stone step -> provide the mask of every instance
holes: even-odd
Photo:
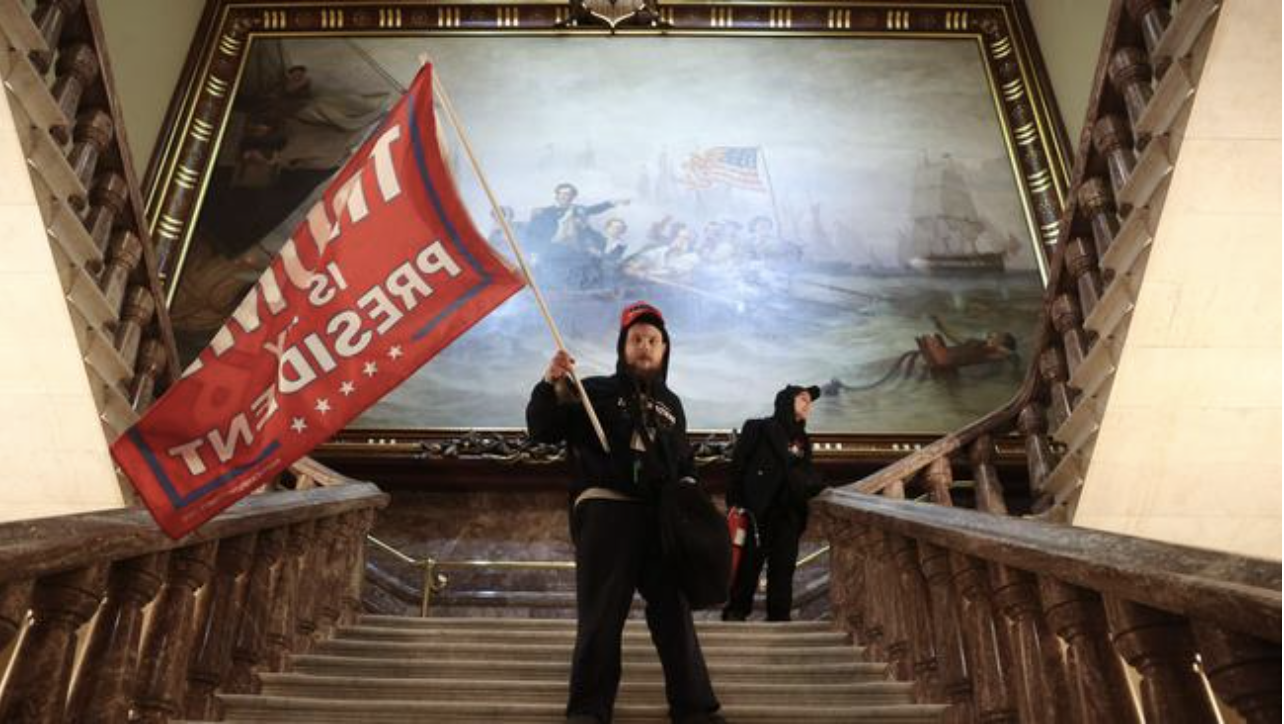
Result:
[[[467,641],[475,643],[552,644],[571,644],[575,638],[574,626],[555,629],[498,629],[493,626],[443,626],[408,628],[357,625],[341,627],[335,633],[335,640],[381,642]],[[849,636],[841,631],[830,630],[816,631],[797,631],[757,625],[731,630],[701,628],[697,625],[701,646],[746,646],[759,647],[833,645],[850,644]],[[625,643],[650,643],[650,634],[645,628],[627,627],[624,636]]]
[[[255,723],[280,722],[395,724],[422,722],[461,724],[504,722],[511,724],[559,723],[564,721],[564,705],[560,703],[532,704],[500,702],[372,701],[265,696],[220,695],[226,707],[225,722]],[[751,722],[835,724],[849,722],[926,723],[940,721],[943,705],[894,705],[842,706],[831,707],[806,705],[767,706],[725,706],[722,713],[729,721],[743,724]],[[668,723],[667,706],[629,704],[616,706],[614,721],[622,723]]]
[[[263,695],[283,697],[310,697],[351,700],[474,701],[544,703],[564,703],[567,695],[567,682],[563,680],[519,681],[496,679],[464,679],[456,677],[437,679],[386,679],[265,673],[261,677]],[[727,706],[803,704],[814,706],[841,706],[907,704],[913,703],[912,684],[905,682],[875,681],[847,683],[819,683],[731,682],[721,681],[716,684],[718,697]],[[618,700],[620,704],[657,704],[665,702],[663,682],[626,680],[622,682]]]
[[[433,617],[425,618],[383,615],[364,615],[357,618],[360,626],[379,626],[409,630],[429,628],[451,627],[499,629],[548,630],[575,629],[574,619],[511,618],[493,617]],[[797,632],[827,632],[833,630],[833,624],[827,621],[753,622],[729,622],[705,620],[696,620],[696,629],[702,634],[706,631],[772,631],[780,633]],[[645,621],[631,620],[626,625],[626,631],[634,629],[645,630]]]
[[[460,659],[490,659],[498,661],[544,661],[552,659],[571,659],[572,643],[477,643],[466,641],[407,642],[328,640],[320,643],[311,652],[317,654],[406,661],[429,659],[448,661]],[[702,643],[701,648],[707,662],[724,661],[771,666],[808,663],[837,663],[850,660],[861,652],[848,644],[820,646],[740,646],[707,645]],[[627,642],[622,648],[623,661],[658,661],[655,647],[649,642]]]
[[[314,675],[380,678],[480,678],[518,681],[547,680],[567,682],[570,670],[570,655],[563,655],[536,661],[518,661],[474,658],[399,660],[345,656],[304,654],[291,657],[291,670],[296,673]],[[798,683],[851,683],[863,681],[880,681],[886,678],[886,664],[857,662],[852,655],[847,661],[832,663],[799,663],[787,665],[768,666],[715,659],[708,662],[710,674],[715,683],[753,682]],[[625,660],[623,679],[633,682],[662,681],[662,674],[659,662]]]

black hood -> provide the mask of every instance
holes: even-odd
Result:
[[[625,309],[622,315],[622,321],[617,341],[617,359],[616,370],[618,374],[625,375],[629,374],[625,359],[624,351],[628,330],[633,326],[640,323],[647,323],[660,330],[665,346],[665,350],[662,359],[660,372],[654,383],[662,387],[666,384],[671,354],[672,346],[665,322],[658,309],[644,303],[637,303]]]
[[[787,385],[776,394],[773,417],[790,432],[800,432],[804,430],[806,422],[796,420],[794,408],[794,400],[798,394],[805,391],[809,393],[813,401],[822,396],[819,386],[804,387],[796,385]]]

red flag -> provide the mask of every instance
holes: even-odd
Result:
[[[179,538],[256,488],[334,434],[524,285],[519,275],[490,248],[469,217],[440,155],[432,102],[431,68],[426,65],[377,131],[357,151],[229,319],[180,380],[138,422],[112,445],[112,453],[162,528],[172,537]]]

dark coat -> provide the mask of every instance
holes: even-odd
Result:
[[[774,507],[781,506],[803,522],[806,518],[808,501],[824,488],[813,466],[810,440],[803,426],[793,420],[793,397],[801,388],[788,387],[776,396],[776,413],[771,417],[745,420],[733,452],[727,498],[727,507],[742,507],[753,513],[756,519],[763,520]],[[801,455],[795,455],[788,450],[792,440],[801,444]]]
[[[638,384],[627,371],[622,358],[626,330],[622,329],[617,342],[617,367],[614,375],[587,378],[581,380],[605,433],[611,451],[609,455],[603,450],[579,399],[559,399],[554,385],[541,380],[534,388],[526,412],[528,432],[535,441],[550,443],[567,441],[569,457],[574,470],[571,492],[572,501],[587,487],[604,487],[644,501],[655,502],[661,483],[695,476],[694,455],[688,443],[685,414],[680,399],[665,385],[672,351],[667,330],[660,322],[666,348],[659,377],[649,384],[647,409],[643,409]],[[654,432],[654,438],[644,454],[631,450],[634,430],[644,426]]]
[[[611,450],[609,456],[602,448],[579,400],[559,401],[553,385],[541,380],[533,390],[526,412],[528,432],[535,441],[553,443],[565,440],[574,473],[570,491],[572,500],[589,487],[604,487],[641,500],[654,501],[660,482],[695,475],[694,457],[688,443],[684,410],[678,397],[661,384],[651,391],[653,410],[639,411],[633,380],[620,370],[615,375],[587,378],[581,381],[601,423]],[[633,452],[630,446],[638,415],[652,416],[656,431],[654,443],[645,455]],[[635,459],[645,473],[635,477]]]
[[[555,385],[542,381],[535,386],[526,411],[528,431],[533,439],[542,442],[567,441],[568,453],[575,472],[569,495],[573,502],[587,487],[605,487],[655,506],[662,556],[693,609],[721,605],[727,598],[732,550],[725,521],[695,478],[694,456],[687,439],[685,415],[679,398],[665,386],[671,350],[668,335],[661,320],[656,320],[667,345],[659,376],[649,383],[646,396],[639,395],[640,385],[626,370],[622,356],[627,328],[622,328],[617,343],[617,369],[615,375],[583,379],[583,386],[604,430],[611,452],[604,452],[579,399],[559,399]],[[646,441],[643,452],[634,450],[631,443],[636,430]]]

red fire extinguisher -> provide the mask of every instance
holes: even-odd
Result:
[[[729,509],[727,518],[730,537],[732,545],[731,581],[734,581],[750,531],[751,520],[748,511],[739,507],[734,507]]]

